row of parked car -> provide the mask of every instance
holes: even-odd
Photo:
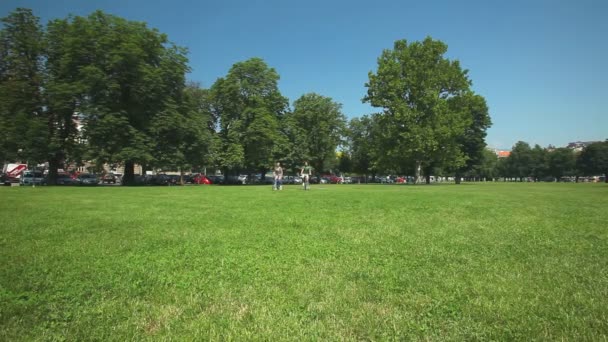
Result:
[[[272,184],[274,180],[274,176],[270,173],[262,176],[262,174],[244,175],[228,175],[230,176],[216,175],[192,174],[183,176],[177,175],[158,174],[154,175],[135,175],[134,182],[135,185],[159,185],[204,184]],[[57,176],[56,185],[87,185],[92,186],[102,184],[122,184],[122,175],[116,174],[111,174],[100,175],[85,173],[76,175],[63,173]],[[312,176],[309,183],[316,184],[339,184],[362,183],[378,182],[379,183],[406,183],[410,180],[400,177],[376,177],[373,179],[365,179],[365,177],[344,177],[333,175],[323,175],[319,176]],[[21,185],[45,185],[48,183],[47,176],[41,171],[25,171],[18,180]],[[302,178],[298,175],[285,175],[283,178],[283,184],[302,184]],[[5,175],[1,175],[3,184],[8,185],[17,179],[9,179]]]
[[[155,175],[135,175],[134,180],[134,185],[174,185],[187,184],[214,184],[217,182],[217,178],[213,176],[208,176],[201,174],[182,175],[184,176],[177,175],[157,174]]]
[[[41,171],[24,171],[19,178],[11,178],[4,174],[0,175],[0,178],[3,185],[9,185],[16,183],[26,186],[31,185],[45,185],[49,182],[47,176]],[[56,182],[57,185],[95,185],[99,184],[100,180],[95,174],[80,174],[75,176],[67,174],[58,174]]]

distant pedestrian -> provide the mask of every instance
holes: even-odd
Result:
[[[305,161],[303,166],[301,170],[302,183],[305,191],[310,189],[310,178],[312,174],[312,168],[309,166],[307,161]]]
[[[282,190],[282,186],[283,170],[280,164],[280,162],[277,162],[274,168],[273,173],[274,180],[273,185],[273,190]]]

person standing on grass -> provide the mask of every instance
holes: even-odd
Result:
[[[273,173],[274,179],[273,186],[273,190],[282,190],[282,186],[283,170],[280,164],[280,162],[277,162],[274,168]]]
[[[303,166],[301,170],[302,183],[305,191],[310,189],[310,177],[312,174],[312,168],[309,166],[307,161],[305,161]]]

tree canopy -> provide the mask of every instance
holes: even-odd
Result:
[[[211,88],[212,106],[212,112],[218,123],[219,148],[218,161],[219,166],[225,170],[236,170],[243,169],[264,171],[270,167],[278,154],[279,142],[283,140],[280,134],[279,125],[287,109],[288,100],[282,96],[278,88],[279,74],[259,58],[254,58],[234,64],[226,77],[218,79]]]
[[[302,96],[294,102],[294,107],[293,112],[289,113],[286,124],[293,128],[289,131],[293,133],[291,137],[293,148],[298,151],[300,162],[308,160],[311,166],[318,172],[325,170],[327,161],[336,157],[337,147],[343,142],[346,126],[346,120],[344,115],[341,111],[341,105],[333,101],[331,98],[314,93],[310,93]]]
[[[427,177],[434,166],[457,168],[464,166],[468,157],[464,150],[466,129],[473,127],[482,132],[481,139],[485,136],[485,130],[489,125],[489,119],[478,120],[479,124],[475,125],[475,113],[481,116],[487,116],[487,108],[484,113],[485,100],[474,96],[470,88],[471,82],[458,61],[452,61],[444,57],[448,45],[428,37],[421,42],[409,43],[405,40],[396,41],[392,50],[384,50],[379,58],[377,71],[369,73],[368,89],[363,101],[383,109],[378,121],[383,133],[380,143],[386,156],[385,163],[396,166],[415,163],[417,171],[424,167]]]

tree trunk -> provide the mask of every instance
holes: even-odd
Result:
[[[431,172],[432,170],[434,168],[430,165],[426,167],[425,166],[424,171],[425,182],[428,186],[430,183]]]
[[[128,185],[130,186],[135,184],[134,179],[134,162],[132,161],[126,161],[124,167],[123,181],[123,185]]]
[[[604,174],[604,182],[607,183],[608,183],[608,172],[607,170]]]
[[[57,180],[58,170],[59,166],[59,162],[58,158],[55,156],[50,159],[49,160],[49,166],[47,182],[48,185],[55,185]]]
[[[148,168],[149,167],[148,164],[144,163],[142,163],[141,166],[142,174],[145,175],[146,175],[146,171]]]
[[[416,161],[415,172],[415,179],[414,183],[417,184],[421,181],[421,163],[420,161]]]
[[[461,176],[459,172],[456,172],[455,177],[455,184],[461,184]]]
[[[260,180],[261,184],[265,184],[266,180],[266,174],[267,170],[265,168],[261,168],[260,170],[261,174]],[[273,181],[274,183],[274,178]]]

